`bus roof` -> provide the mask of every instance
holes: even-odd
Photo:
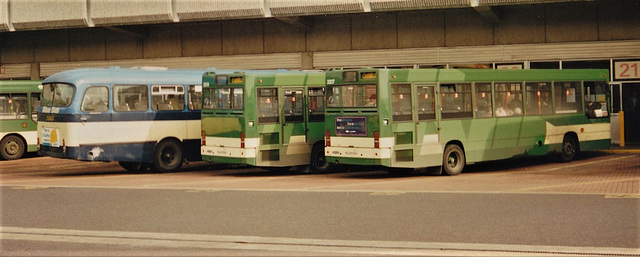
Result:
[[[511,70],[489,69],[444,69],[439,71],[438,80],[442,82],[451,81],[529,81],[552,80],[608,80],[609,74],[608,70],[600,69],[565,69],[561,70],[555,69],[531,69]]]
[[[110,85],[115,83],[134,84],[181,84],[185,83],[200,84],[204,73],[213,69],[192,70],[188,69],[156,69],[134,68],[128,68],[113,67],[109,68],[86,68],[69,70],[57,73],[45,79],[42,83],[51,83],[60,82],[71,83],[76,85],[85,83]],[[231,72],[221,70],[218,72]]]
[[[488,69],[384,69],[364,68],[355,70],[362,71],[387,70],[390,74],[396,74],[398,79],[409,81],[455,82],[486,81],[547,81],[551,80],[555,81],[582,80],[593,80],[608,81],[609,77],[609,71],[605,69],[565,69],[561,70],[555,69],[532,69],[510,70]],[[344,70],[334,70],[341,73]]]
[[[0,82],[0,92],[5,93],[11,93],[41,91],[38,85],[41,85],[41,81],[29,80],[5,80]]]

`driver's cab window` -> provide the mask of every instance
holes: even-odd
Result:
[[[37,122],[38,118],[38,108],[40,105],[40,101],[41,93],[31,93],[31,112],[32,120],[35,122]]]
[[[590,118],[604,118],[609,117],[609,111],[607,99],[609,94],[608,87],[606,82],[598,81],[594,82],[590,81],[585,81],[584,83],[585,93],[584,91],[585,97],[584,106],[585,114]]]

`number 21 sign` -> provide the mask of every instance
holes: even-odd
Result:
[[[615,79],[636,79],[640,78],[640,61],[625,61],[621,62],[615,62],[614,71],[615,69]]]

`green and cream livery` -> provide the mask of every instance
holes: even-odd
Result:
[[[325,172],[332,166],[324,161],[324,133],[323,129],[324,113],[324,90],[325,76],[324,72],[282,71],[243,71],[232,74],[219,74],[212,72],[205,74],[203,78],[202,138],[201,151],[204,160],[220,163],[243,164],[274,169],[285,169],[295,166],[309,166],[311,172]]]
[[[604,70],[468,70],[446,69],[369,69],[363,69],[327,71],[327,104],[325,120],[325,154],[327,162],[360,165],[380,165],[392,168],[406,168],[441,167],[444,174],[453,175],[459,174],[467,163],[504,159],[515,157],[556,153],[561,161],[571,161],[580,150],[604,149],[610,146],[608,71]]]

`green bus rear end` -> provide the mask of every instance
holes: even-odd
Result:
[[[323,72],[307,72],[276,71],[272,72],[241,72],[225,75],[213,73],[208,73],[203,76],[202,146],[203,160],[220,163],[241,164],[276,169],[286,169],[296,166],[310,166],[312,171],[318,172],[328,168],[323,155],[324,141],[323,123],[324,117],[324,87],[325,77]]]

